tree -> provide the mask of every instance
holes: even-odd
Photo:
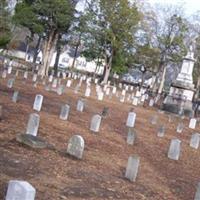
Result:
[[[1,0],[0,3],[0,48],[5,48],[6,46],[9,42],[11,38],[11,24],[10,17],[9,13],[7,9],[7,1],[5,0]]]
[[[68,31],[74,18],[76,1],[74,0],[31,0],[33,1],[27,0],[23,0],[22,2],[17,4],[16,11],[14,18],[17,23],[28,28],[32,32],[37,33],[42,33],[44,38],[43,55],[43,64],[41,68],[39,73],[43,76],[48,75],[49,67],[53,53],[54,53],[59,34],[62,34]]]
[[[187,22],[184,17],[181,16],[181,13],[179,16],[180,10],[178,7],[167,7],[163,8],[161,6],[158,10],[161,12],[159,14],[157,11],[158,15],[153,21],[152,19],[152,27],[155,31],[153,35],[152,46],[158,48],[160,53],[158,69],[157,70],[157,74],[156,85],[158,82],[159,77],[161,77],[160,84],[158,89],[158,93],[161,93],[163,89],[165,80],[165,77],[167,65],[170,65],[170,63],[174,63],[179,64],[182,60],[183,56],[185,56],[186,52],[186,47],[184,41],[188,29],[187,24]],[[154,90],[157,88],[155,84]]]
[[[90,14],[90,19],[87,24],[87,30],[84,37],[88,39],[84,44],[85,48],[88,52],[92,52],[91,48],[95,47],[95,52],[92,56],[95,56],[97,59],[103,55],[104,65],[104,71],[103,76],[102,83],[107,83],[111,70],[116,71],[123,71],[126,67],[126,61],[127,63],[126,54],[133,55],[134,49],[134,36],[137,30],[137,26],[141,17],[139,12],[135,3],[131,3],[127,0],[108,0],[97,0],[92,2],[89,6],[88,11]],[[91,54],[84,54],[89,56],[90,58]],[[90,44],[95,44],[94,46]]]

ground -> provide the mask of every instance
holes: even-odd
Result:
[[[107,98],[102,102],[97,101],[93,90],[92,97],[86,99],[86,107],[84,112],[80,113],[76,111],[76,104],[78,99],[83,95],[84,87],[82,87],[81,93],[75,95],[72,89],[66,89],[65,94],[59,96],[54,92],[46,92],[41,82],[34,89],[31,79],[25,82],[18,77],[13,88],[9,90],[6,86],[7,80],[0,78],[0,105],[3,105],[3,118],[0,122],[0,199],[4,199],[6,192],[9,180],[25,180],[32,184],[36,189],[36,200],[61,200],[65,199],[76,200],[81,199],[90,200],[110,199],[153,200],[190,200],[194,199],[197,184],[200,180],[200,151],[192,149],[189,145],[191,135],[194,131],[188,128],[189,119],[183,119],[186,127],[181,134],[176,133],[176,127],[180,119],[174,116],[172,122],[168,122],[168,114],[161,113],[155,108],[144,107],[140,106],[134,108],[137,115],[135,128],[137,132],[137,139],[136,144],[132,146],[126,144],[126,138],[128,130],[125,125],[128,113],[132,104],[122,104],[116,98],[112,99]],[[44,95],[44,100],[42,110],[39,114],[41,118],[38,136],[43,138],[56,148],[51,149],[35,150],[18,143],[15,138],[17,134],[24,133],[26,128],[29,114],[34,112],[32,107],[36,93]],[[77,160],[67,155],[66,156],[67,142],[73,134],[79,134],[85,139],[85,146],[84,155],[82,160]],[[136,182],[132,183],[124,178],[128,157],[133,154],[140,156],[140,163],[139,170]],[[104,106],[109,107],[109,115],[102,122],[99,134],[92,133],[89,129],[90,121],[93,115],[102,111]],[[171,160],[167,158],[167,153],[171,139],[176,138],[182,139],[180,161]],[[70,104],[71,108],[68,121],[59,120],[60,106],[66,103]],[[164,124],[166,127],[166,133],[164,138],[157,138],[157,132],[158,126]],[[18,103],[12,103],[11,98],[14,90],[19,90],[20,96]],[[150,118],[156,114],[160,117],[157,125],[151,125]],[[199,132],[199,125],[195,131]],[[76,87],[74,83],[72,87]]]

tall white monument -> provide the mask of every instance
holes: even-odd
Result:
[[[179,114],[184,114],[189,116],[193,115],[192,102],[195,90],[195,88],[193,82],[193,70],[195,61],[192,47],[190,47],[190,49],[188,53],[184,59],[182,65],[181,70],[176,79],[172,84],[168,95],[165,99],[163,105],[163,109],[167,111]]]

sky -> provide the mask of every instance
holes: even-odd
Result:
[[[171,4],[173,5],[180,4],[184,6],[186,14],[187,15],[189,16],[193,14],[197,11],[200,11],[200,0],[149,0],[147,1],[153,5],[157,3],[164,5],[167,4]]]

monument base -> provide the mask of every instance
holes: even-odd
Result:
[[[178,87],[174,85],[170,88],[170,92],[169,94],[165,99],[162,106],[162,109],[166,111],[181,115],[183,115],[191,117],[195,114],[194,113],[192,101],[194,94],[194,90],[191,89],[181,88],[180,85]]]

